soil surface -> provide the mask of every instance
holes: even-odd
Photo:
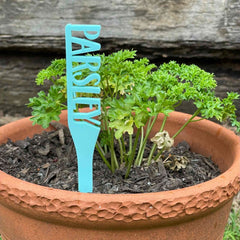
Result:
[[[199,154],[190,151],[190,147],[186,142],[182,142],[178,146],[174,147],[169,151],[162,154],[161,160],[152,164],[148,167],[144,164],[140,167],[136,167],[131,170],[129,177],[125,180],[125,175],[126,169],[117,170],[114,175],[111,172],[106,166],[97,151],[94,153],[93,170],[94,187],[92,192],[99,193],[132,193],[155,192],[178,189],[198,184],[207,181],[216,177],[221,173],[218,167],[211,161],[210,156],[205,157]],[[24,140],[13,142],[9,140],[6,144],[0,146],[0,170],[20,179],[37,184],[54,188],[75,191],[78,189],[77,182],[77,158],[71,136],[67,127],[55,126],[56,131],[49,132],[45,132],[40,135],[35,135],[32,139],[28,138]],[[187,166],[179,170],[171,170],[171,168],[183,165]],[[150,142],[146,150],[151,150]]]

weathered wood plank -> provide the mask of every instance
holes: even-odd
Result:
[[[1,68],[0,73],[0,110],[5,114],[7,113],[13,115],[17,113],[23,115],[30,115],[31,110],[26,107],[29,98],[35,96],[38,91],[40,91],[41,87],[37,87],[34,81],[38,72],[44,67],[48,66],[53,58],[52,56],[41,56],[37,54],[23,54],[25,53],[15,54],[17,53],[9,54],[4,53],[0,55],[0,64]]]
[[[0,48],[16,48],[23,47],[29,49],[43,49],[60,50],[64,49],[64,28],[67,23],[102,24],[102,41],[107,49],[111,45],[118,47],[125,44],[134,45],[144,48],[158,49],[158,55],[164,55],[167,49],[169,55],[194,56],[197,54],[204,56],[224,57],[228,54],[232,57],[239,58],[240,54],[234,54],[233,50],[240,50],[240,2],[237,0],[211,0],[207,1],[189,0],[122,0],[109,1],[107,0],[96,1],[92,0],[84,1],[74,1],[54,0],[50,1],[34,0],[14,0],[8,1],[4,0],[0,0],[0,39],[1,43]]]

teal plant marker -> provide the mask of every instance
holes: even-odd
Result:
[[[81,55],[100,50],[101,46],[100,44],[93,41],[100,35],[101,25],[74,25],[68,24],[65,29],[67,73],[67,93],[68,115],[68,123],[69,127],[77,153],[78,163],[78,188],[80,192],[92,192],[93,185],[92,170],[92,164],[94,148],[100,131],[100,122],[94,118],[101,114],[100,98],[82,97],[78,96],[83,93],[99,94],[101,89],[97,86],[85,86],[94,80],[94,85],[97,85],[100,81],[100,75],[96,72],[100,67],[100,56],[87,56]],[[84,69],[89,69],[91,73],[85,78],[81,78],[81,71]],[[79,109],[79,105],[88,106],[89,111],[84,113]],[[79,37],[73,36],[74,32],[79,34],[81,33],[84,37]],[[79,45],[79,49],[73,49],[72,44]]]

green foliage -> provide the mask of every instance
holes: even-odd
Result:
[[[32,113],[33,117],[32,116],[31,121],[32,119],[34,124],[39,124],[43,126],[43,128],[47,128],[48,127],[50,122],[54,120],[57,121],[59,120],[59,116],[62,110],[67,108],[62,104],[63,99],[65,99],[62,91],[64,87],[56,85],[51,85],[49,91],[47,95],[42,91],[38,92],[38,97],[31,98],[29,104],[27,105],[33,109]]]
[[[230,215],[227,226],[226,226],[224,235],[223,240],[235,240],[240,239],[240,210],[236,211],[237,210],[232,210],[230,214]]]
[[[66,63],[65,59],[58,59],[53,61],[52,61],[50,66],[45,69],[41,70],[38,74],[36,80],[36,84],[39,85],[43,85],[45,81],[45,80],[49,80],[56,84],[61,76],[65,75],[66,71]]]
[[[47,128],[49,126],[50,122],[54,120],[59,121],[59,116],[62,110],[68,108],[63,104],[67,102],[66,87],[66,63],[65,59],[58,59],[53,61],[52,61],[51,65],[45,69],[41,70],[38,74],[36,80],[36,85],[42,85],[47,81],[45,80],[51,81],[53,85],[51,85],[47,94],[43,91],[38,92],[38,97],[29,98],[29,102],[28,107],[31,107],[33,111],[32,112],[33,117],[30,119],[33,120],[33,124],[37,124],[42,125],[43,128]]]
[[[122,50],[107,56],[103,54],[101,56],[101,66],[98,72],[101,76],[101,80],[99,84],[101,91],[100,95],[101,99],[102,115],[101,114],[102,129],[97,147],[104,161],[113,172],[124,163],[128,170],[126,174],[127,176],[132,165],[141,165],[143,160],[143,155],[147,139],[159,112],[165,114],[165,119],[159,131],[163,131],[165,123],[170,112],[174,111],[176,107],[180,105],[185,101],[190,101],[196,106],[196,111],[193,115],[172,137],[173,140],[190,122],[196,121],[195,116],[199,115],[203,119],[214,118],[220,121],[229,121],[240,130],[240,124],[236,119],[236,108],[233,102],[240,97],[238,93],[227,93],[226,97],[221,99],[215,95],[215,89],[217,85],[213,74],[206,72],[195,65],[178,64],[174,61],[157,66],[149,63],[147,58],[136,59],[136,51]],[[64,104],[66,101],[66,64],[65,59],[59,59],[53,61],[50,66],[39,73],[36,80],[37,85],[43,84],[47,81],[52,83],[47,94],[42,91],[38,93],[38,97],[31,98],[28,106],[33,109],[33,122],[41,125],[46,128],[52,120],[58,120],[61,110],[67,108]],[[157,159],[163,150],[157,150],[154,142],[152,150],[148,159],[148,163],[151,163],[152,159]],[[120,154],[121,156],[120,162],[116,159],[116,155],[113,143],[114,141],[119,143]],[[84,69],[78,76],[79,80],[84,78],[91,73],[89,69]],[[79,93],[78,96],[91,96],[91,94]],[[133,140],[132,136],[135,128],[137,137]],[[96,82],[92,81],[87,86],[95,86]],[[124,135],[129,137],[128,144],[124,139]],[[148,127],[143,132],[143,126]],[[76,67],[79,63],[74,63]]]

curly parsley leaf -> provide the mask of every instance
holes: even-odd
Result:
[[[30,98],[29,101],[28,107],[32,107],[32,113],[33,117],[30,119],[33,120],[33,124],[38,124],[42,125],[43,129],[48,127],[50,122],[54,120],[59,122],[59,116],[61,112],[65,107],[62,103],[63,99],[65,99],[64,94],[62,91],[63,88],[60,86],[56,86],[54,85],[50,87],[48,94],[45,94],[45,92],[41,90],[38,94],[38,97]]]

